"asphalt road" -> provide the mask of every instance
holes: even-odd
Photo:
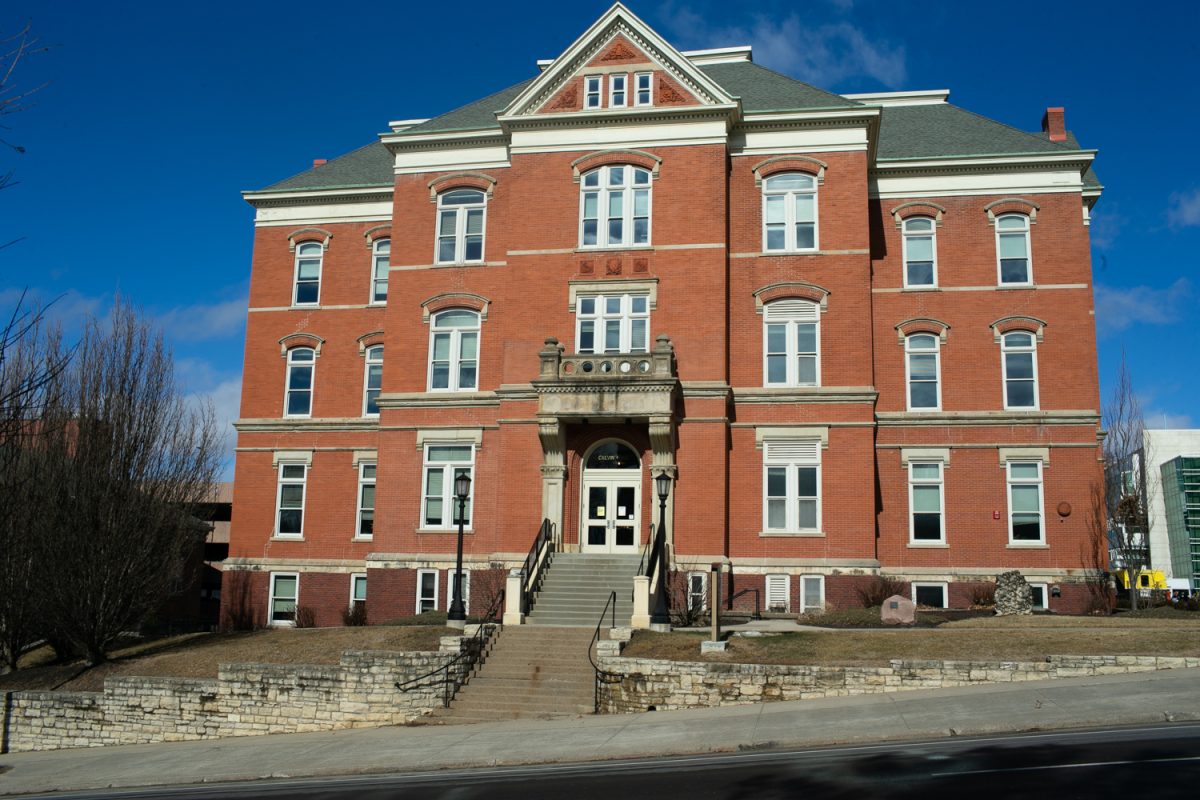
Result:
[[[867,798],[928,800],[952,793],[958,797],[1011,798],[1158,800],[1200,797],[1200,724],[1178,724],[1081,732],[1061,732],[787,751],[766,751],[653,759],[301,780],[272,780],[214,785],[53,794],[37,797],[145,800],[151,798],[240,800],[244,798],[296,798],[300,800],[364,800],[445,798],[623,800],[640,797],[739,800],[768,800],[772,798]]]

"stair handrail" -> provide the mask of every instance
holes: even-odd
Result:
[[[422,675],[402,682],[398,681],[393,684],[399,692],[408,692],[431,686],[442,685],[442,707],[449,707],[450,701],[466,681],[474,667],[484,660],[485,649],[493,633],[502,627],[502,622],[490,622],[504,606],[505,593],[502,589],[494,599],[471,638],[461,645],[459,654],[442,666]]]
[[[655,539],[655,526],[652,522],[649,529],[649,536],[645,544],[644,544],[636,574],[643,575],[643,570],[646,564],[647,556]]]
[[[544,575],[545,566],[554,547],[553,534],[556,526],[546,517],[543,520],[522,568],[522,579],[520,605],[522,614],[528,614],[532,603],[532,596],[539,590],[541,581]]]
[[[595,673],[594,694],[594,713],[599,713],[600,705],[600,688],[602,683],[615,683],[620,681],[623,676],[603,670],[598,665],[592,655],[593,649],[598,643],[601,629],[605,614],[611,608],[611,627],[616,628],[615,619],[617,599],[615,590],[610,592],[609,597],[599,617],[594,634],[588,646],[588,655],[589,661]]]

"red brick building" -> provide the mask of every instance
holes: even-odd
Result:
[[[260,619],[288,623],[295,603],[313,609],[317,624],[338,624],[348,604],[365,598],[372,622],[448,605],[456,536],[451,485],[462,470],[473,478],[464,545],[471,606],[523,561],[543,519],[551,520],[558,550],[641,555],[660,513],[653,477],[672,478],[666,509],[672,567],[683,574],[726,563],[734,589],[761,588],[772,605],[794,612],[859,604],[857,588],[877,574],[903,580],[921,603],[968,606],[973,588],[1014,567],[1026,574],[1040,603],[1067,613],[1087,609],[1086,578],[1104,565],[1093,556],[1092,487],[1098,479],[1098,389],[1087,221],[1101,190],[1059,109],[1047,109],[1041,133],[1026,133],[950,105],[945,91],[839,96],[754,65],[749,48],[680,53],[619,3],[527,81],[430,120],[394,122],[379,141],[262,190],[247,193],[256,221],[230,554],[224,568],[242,581],[240,597]]]

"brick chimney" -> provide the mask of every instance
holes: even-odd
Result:
[[[313,168],[323,165],[327,163],[327,159],[313,159],[312,164]],[[1061,120],[1061,114],[1060,117]]]
[[[1066,141],[1065,110],[1063,107],[1048,107],[1042,119],[1042,131],[1047,134],[1050,141],[1059,142]]]

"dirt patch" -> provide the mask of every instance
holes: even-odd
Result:
[[[0,690],[30,690],[101,691],[105,677],[122,675],[197,678],[216,678],[219,663],[238,663],[337,664],[344,650],[437,651],[441,636],[458,632],[437,626],[397,627],[388,626],[311,629],[278,629],[226,634],[194,634],[135,644],[115,651],[110,662],[86,670],[81,663],[35,666],[0,677]]]

